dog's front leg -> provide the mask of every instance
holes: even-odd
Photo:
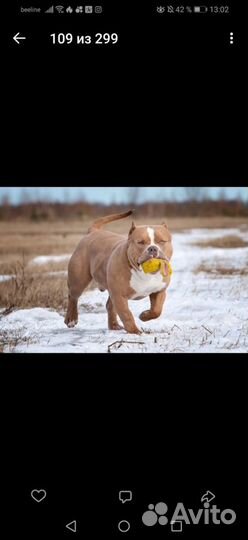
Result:
[[[136,324],[133,316],[128,306],[128,302],[127,299],[119,295],[111,295],[111,299],[113,303],[115,309],[120,318],[123,323],[125,329],[128,333],[137,334],[141,334],[141,330],[138,328]]]
[[[150,310],[143,311],[140,315],[139,318],[143,321],[148,321],[152,319],[158,318],[161,314],[162,312],[163,306],[166,296],[166,292],[167,291],[163,290],[161,291],[156,293],[152,293],[150,296],[150,300],[151,306]]]

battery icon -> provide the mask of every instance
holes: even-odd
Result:
[[[206,13],[208,11],[208,7],[204,6],[194,6],[194,12],[197,13]]]

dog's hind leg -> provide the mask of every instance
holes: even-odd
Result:
[[[117,321],[117,314],[114,308],[112,301],[110,297],[109,296],[106,304],[106,308],[108,312],[108,328],[111,330],[118,330],[123,329],[123,326],[119,325],[119,324]]]
[[[69,328],[73,327],[77,324],[78,320],[78,309],[77,307],[79,298],[83,292],[88,286],[92,279],[90,272],[89,265],[85,264],[84,266],[75,258],[72,257],[69,263],[68,270],[68,287],[69,291],[68,298],[68,303],[67,312],[65,318],[65,323]]]

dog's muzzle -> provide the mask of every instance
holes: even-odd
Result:
[[[164,254],[157,246],[149,246],[146,250],[137,261],[139,265],[144,263],[145,262],[154,258],[156,259],[160,259],[165,260],[168,262],[169,262],[169,258],[166,256]]]

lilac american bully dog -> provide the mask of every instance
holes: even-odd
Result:
[[[108,316],[108,326],[110,330],[117,330],[122,328],[117,322],[117,314],[121,320],[127,333],[140,334],[141,330],[137,326],[128,305],[128,300],[138,300],[150,296],[150,308],[140,314],[141,321],[147,321],[160,317],[166,296],[166,289],[170,280],[170,273],[168,269],[168,264],[164,264],[164,272],[159,270],[148,273],[143,270],[142,264],[153,259],[159,259],[168,263],[171,258],[173,251],[170,233],[166,224],[151,226],[136,226],[133,222],[127,237],[108,231],[102,230],[102,226],[113,221],[121,219],[131,215],[132,210],[124,213],[110,215],[95,221],[89,229],[87,234],[80,242],[69,261],[68,272],[68,282],[69,296],[68,307],[65,322],[68,327],[74,327],[78,321],[77,303],[80,296],[93,279],[101,291],[108,290],[109,295],[106,305]]]

